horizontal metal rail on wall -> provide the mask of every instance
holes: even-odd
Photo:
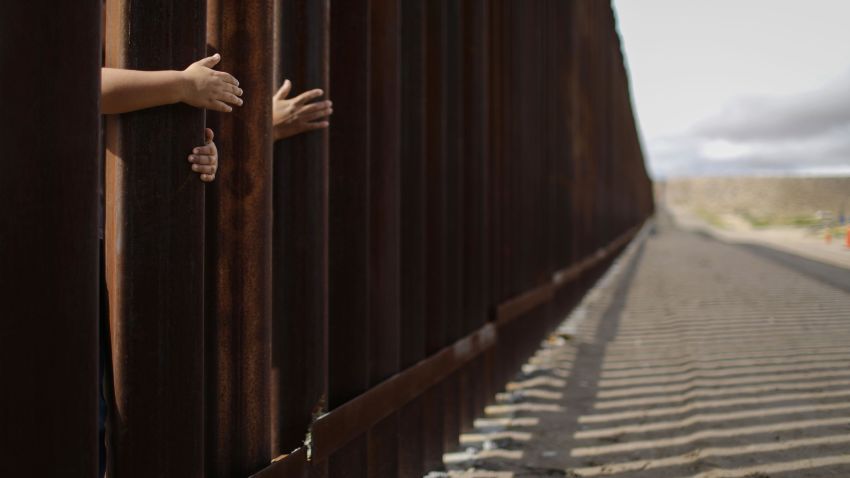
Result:
[[[310,441],[309,446],[300,447],[288,454],[277,456],[269,467],[252,476],[256,478],[295,477],[307,472],[309,466],[326,460],[352,440],[366,432],[383,419],[393,414],[475,358],[498,346],[500,328],[505,324],[522,316],[528,309],[542,305],[552,298],[552,290],[569,285],[586,273],[614,258],[637,234],[639,227],[635,227],[622,235],[581,263],[556,274],[549,283],[499,306],[498,319],[484,326],[429,357],[373,387],[356,398],[315,420],[309,430]],[[546,297],[536,292],[544,289],[550,291]]]

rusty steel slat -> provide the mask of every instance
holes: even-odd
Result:
[[[490,166],[488,204],[490,223],[491,248],[490,261],[491,276],[489,305],[504,298],[508,272],[509,242],[504,232],[507,219],[503,205],[505,193],[506,161],[506,119],[508,112],[506,101],[510,81],[505,77],[506,67],[506,45],[505,34],[506,0],[498,0],[490,3],[489,30],[490,64],[489,72],[490,80]],[[505,341],[502,341],[488,354],[490,367],[491,393],[495,394],[506,375],[506,370],[500,366],[504,356]]]
[[[401,98],[400,93],[400,24],[398,0],[370,0],[369,63],[369,112],[370,238],[369,271],[370,291],[370,315],[369,319],[370,339],[370,384],[375,384],[398,372],[400,360],[399,339],[400,295],[400,135]]]
[[[0,83],[7,93],[0,119],[4,170],[0,176],[0,301],[4,305],[0,324],[0,410],[0,445],[4,459],[0,460],[1,476],[28,476],[37,470],[40,475],[95,477],[98,466],[97,423],[98,371],[98,263],[97,210],[100,151],[99,130],[101,0],[55,4],[47,15],[44,4],[37,2],[7,2],[0,17]]]
[[[487,205],[489,140],[488,103],[489,95],[488,4],[486,0],[474,0],[461,3],[461,17],[465,25],[461,39],[462,45],[463,93],[461,102],[468,127],[462,143],[462,152],[466,160],[463,166],[463,192],[464,214],[463,228],[464,283],[462,302],[462,317],[464,321],[464,334],[474,330],[486,322],[488,318],[488,292],[489,226]],[[465,380],[469,380],[465,402],[464,426],[470,429],[476,415],[484,402],[483,371],[476,364],[470,366]]]
[[[520,104],[523,99],[518,95],[507,94],[518,87],[522,65],[517,51],[520,46],[516,40],[518,36],[516,21],[519,11],[516,0],[506,0],[504,6],[505,19],[502,40],[505,44],[505,55],[502,73],[506,81],[506,94],[504,122],[503,126],[504,142],[503,176],[504,188],[500,203],[504,216],[502,225],[505,238],[505,269],[502,276],[505,281],[505,288],[502,292],[503,297],[511,296],[525,287],[523,271],[525,262],[523,257],[522,236],[525,231],[522,222],[522,203],[521,184],[523,169],[519,167],[520,163],[517,159],[521,154],[520,133],[522,124],[519,118]]]
[[[369,384],[373,386],[400,371],[400,321],[401,317],[400,286],[400,178],[401,94],[400,81],[400,15],[399,0],[369,0],[369,103],[369,131],[370,221],[369,288],[370,308],[369,323],[370,343]],[[368,431],[367,476],[392,478],[398,474],[398,415],[390,415]]]
[[[346,128],[330,128],[330,143],[329,236],[342,239],[329,242],[329,409],[337,408],[369,387],[368,358],[369,335],[368,331],[369,227],[368,110],[368,74],[362,67],[368,57],[367,36],[364,32],[368,19],[367,0],[349,1],[336,0],[331,3],[331,15],[330,54],[331,58],[330,87],[340,99],[335,104],[333,119],[335,123],[346,124]]]
[[[227,114],[216,115],[221,169],[208,197],[207,348],[206,364],[207,396],[206,444],[207,476],[246,476],[265,467],[270,462],[270,351],[271,293],[272,177],[271,96],[273,92],[273,61],[269,56],[273,49],[273,5],[271,0],[209,0],[208,5],[208,25],[207,38],[210,48],[222,54],[221,68],[237,77],[244,92],[244,105]]]
[[[426,353],[431,354],[443,347],[446,343],[445,309],[446,285],[444,280],[446,261],[445,229],[446,199],[444,179],[446,167],[445,144],[446,131],[445,126],[445,92],[443,86],[446,66],[444,53],[446,40],[445,28],[446,4],[440,0],[425,3],[426,29],[425,60],[426,64],[425,78],[426,118],[425,136],[426,200],[426,315],[428,319],[426,333]]]
[[[417,0],[403,0],[401,4],[402,34],[402,49],[405,53],[401,67],[401,138],[400,167],[401,205],[400,215],[401,225],[401,258],[400,269],[401,293],[400,365],[402,369],[411,366],[426,356],[425,332],[426,328],[425,261],[425,247],[424,235],[426,230],[425,215],[426,208],[425,185],[426,170],[425,165],[425,84],[423,3]]]
[[[606,173],[611,167],[608,152],[608,124],[609,110],[604,110],[609,95],[606,70],[608,54],[608,50],[605,40],[606,34],[594,34],[596,50],[596,54],[593,59],[596,79],[593,86],[594,116],[594,148],[597,160],[595,175],[595,181],[596,191],[594,195],[595,216],[594,229],[595,234],[594,244],[603,243],[607,240],[608,225],[607,202],[609,193],[606,182]],[[594,31],[602,32],[601,10],[598,5],[594,5]]]
[[[464,275],[463,264],[463,197],[462,193],[463,165],[467,159],[463,157],[462,142],[464,123],[462,104],[462,34],[463,28],[459,1],[445,0],[446,6],[445,74],[442,86],[445,90],[445,174],[444,179],[446,208],[445,227],[446,264],[444,280],[446,285],[445,306],[445,328],[447,341],[452,342],[463,336],[464,322],[462,311]],[[461,430],[461,411],[463,399],[459,385],[459,374],[455,373],[443,383],[444,401],[444,442],[447,450],[455,450],[458,445],[458,437]]]
[[[541,234],[545,224],[540,219],[540,215],[545,213],[545,207],[540,200],[543,189],[538,184],[544,159],[540,153],[540,128],[535,126],[535,119],[540,117],[540,80],[543,75],[539,59],[539,45],[537,39],[539,28],[537,24],[536,11],[541,2],[522,3],[515,1],[516,10],[512,25],[516,31],[515,50],[517,63],[515,88],[527,93],[514,96],[517,142],[512,159],[517,165],[521,165],[518,176],[519,184],[518,199],[519,211],[516,227],[518,232],[517,245],[520,252],[517,277],[520,288],[526,289],[540,279],[541,267]]]
[[[571,72],[567,85],[570,102],[568,106],[570,121],[567,128],[570,145],[570,202],[569,210],[570,216],[570,231],[569,262],[573,263],[579,260],[581,256],[582,215],[579,208],[582,184],[580,176],[582,156],[579,133],[582,120],[580,115],[583,100],[580,94],[582,82],[583,71],[577,58],[582,45],[579,31],[581,22],[581,8],[578,2],[570,2],[571,18],[569,23],[570,27],[567,31],[569,40],[566,48]]]
[[[569,262],[569,232],[570,226],[569,205],[569,168],[572,160],[569,149],[569,80],[570,74],[569,59],[566,55],[569,51],[569,2],[549,1],[544,5],[542,21],[544,41],[543,52],[547,70],[545,89],[553,91],[548,100],[544,98],[545,109],[544,116],[547,127],[543,130],[546,137],[546,153],[548,160],[548,168],[546,185],[549,191],[547,220],[549,225],[546,249],[549,260],[549,273],[554,277],[555,272],[567,266]],[[556,290],[548,311],[546,322],[547,330],[554,330],[569,312],[563,305],[563,292]]]
[[[583,207],[584,202],[584,192],[587,186],[584,175],[584,166],[586,162],[586,137],[585,132],[587,94],[582,94],[586,79],[586,70],[583,66],[582,55],[586,55],[585,33],[586,29],[585,4],[581,2],[574,2],[570,47],[571,67],[573,71],[573,81],[571,85],[573,102],[570,109],[572,121],[569,127],[571,132],[573,162],[571,206],[571,212],[573,216],[573,238],[571,250],[571,261],[578,261],[584,254],[586,223]]]
[[[498,200],[501,195],[502,177],[501,179],[502,143],[500,129],[503,123],[502,112],[502,98],[501,93],[505,87],[501,72],[502,47],[500,42],[502,29],[501,23],[502,4],[490,1],[484,27],[486,31],[485,39],[487,50],[487,64],[484,73],[488,79],[488,96],[484,99],[487,103],[488,121],[487,140],[487,175],[485,180],[487,184],[486,205],[487,225],[485,231],[488,237],[489,250],[485,259],[487,283],[483,283],[488,320],[492,320],[495,314],[493,304],[500,296],[503,255],[502,248],[504,243],[501,233],[501,208]],[[496,368],[495,354],[499,351],[497,346],[484,354],[485,405],[493,400],[500,384],[499,372]]]
[[[463,174],[462,183],[463,200],[462,243],[464,270],[462,294],[462,310],[463,332],[467,333],[481,326],[486,319],[486,298],[484,288],[488,255],[486,209],[486,178],[489,173],[487,168],[488,142],[487,100],[489,93],[486,73],[488,62],[486,42],[486,30],[487,4],[481,0],[472,0],[460,4],[462,22],[465,26],[460,37],[462,80],[462,93],[460,101],[463,111],[465,133],[462,137]]]
[[[288,453],[303,443],[313,418],[327,409],[327,261],[328,233],[327,226],[328,166],[327,131],[323,130],[297,135],[274,144],[273,233],[272,398],[272,454]],[[280,23],[277,47],[281,54],[277,59],[278,85],[287,77],[295,86],[290,98],[307,89],[322,88],[328,98],[328,1],[298,0],[281,2],[277,14]]]
[[[204,111],[181,103],[108,117],[106,136],[107,152],[106,181],[106,248],[114,388],[108,426],[108,473],[120,476],[204,476],[203,421],[204,307],[204,186],[185,160],[194,147],[204,143]],[[169,1],[110,0],[107,4],[106,66],[145,70],[182,69],[205,55],[204,30],[205,9],[202,0],[187,1],[176,5]]]
[[[369,5],[367,0],[332,0],[330,7],[330,88],[336,98],[333,121],[346,127],[331,127],[329,139],[329,237],[338,239],[329,241],[329,350],[329,409],[334,410],[369,388],[369,310],[370,213],[369,202],[370,181],[369,166],[369,72],[364,66],[368,65],[369,55],[368,33]],[[364,476],[367,457],[367,438],[362,437],[352,441],[329,458],[329,477]]]
[[[601,14],[600,31],[604,40],[604,53],[600,57],[600,61],[603,67],[602,72],[602,83],[601,98],[596,107],[610,113],[602,115],[602,125],[600,129],[603,133],[601,145],[606,164],[600,173],[601,180],[603,187],[599,203],[602,207],[601,215],[602,235],[602,242],[608,242],[614,237],[611,222],[613,209],[611,200],[613,196],[613,191],[611,187],[611,180],[616,171],[612,149],[612,127],[611,120],[613,116],[612,112],[611,69],[610,53],[612,49],[611,41],[614,37],[614,24],[612,12],[610,8],[600,8]]]
[[[425,358],[426,339],[425,252],[425,145],[424,141],[425,127],[425,39],[424,4],[418,0],[403,0],[400,5],[401,25],[401,50],[404,54],[401,64],[401,209],[400,213],[401,227],[400,368],[404,370]],[[423,401],[421,397],[399,410],[398,477],[422,477],[427,471],[424,466]]]
[[[502,229],[502,211],[500,199],[503,191],[502,167],[503,153],[503,91],[505,87],[503,76],[502,14],[504,0],[492,1],[489,9],[487,42],[489,47],[489,67],[487,73],[489,77],[489,94],[487,99],[489,106],[489,153],[488,158],[489,166],[487,203],[489,223],[488,234],[490,238],[490,252],[487,259],[489,263],[488,305],[492,302],[501,298],[503,266],[505,253]]]
[[[598,216],[599,202],[594,194],[598,186],[597,166],[602,160],[599,153],[598,137],[600,133],[597,128],[600,114],[595,109],[598,99],[598,71],[596,59],[599,55],[598,39],[592,33],[596,28],[595,22],[596,18],[592,2],[585,2],[586,16],[586,44],[584,48],[586,56],[582,59],[582,63],[587,72],[586,83],[582,86],[589,101],[586,106],[585,117],[587,136],[587,155],[584,159],[586,176],[585,196],[586,200],[584,207],[587,216],[585,249],[583,254],[589,254],[592,250],[593,245],[599,242]]]
[[[459,2],[452,0],[441,0],[447,3],[446,12],[445,74],[442,87],[445,91],[445,154],[446,162],[444,179],[446,194],[446,268],[445,272],[446,292],[446,337],[449,342],[453,342],[462,336],[464,331],[464,319],[462,313],[464,271],[463,266],[463,193],[462,195],[464,165],[468,159],[464,155],[462,150],[464,133],[468,127],[464,122],[462,85],[463,83],[462,52],[463,28]]]
[[[443,87],[445,75],[446,13],[445,1],[424,2],[425,30],[424,60],[425,132],[425,282],[426,352],[429,356],[439,351],[446,343],[446,284],[444,278],[446,267],[445,220],[446,210],[444,177],[446,168],[445,145],[445,91]],[[443,441],[442,419],[444,406],[441,387],[435,386],[426,394],[423,412],[423,444],[424,466],[426,470],[442,469]]]
[[[561,87],[554,90],[555,98],[551,105],[549,115],[549,133],[553,139],[553,173],[551,177],[553,193],[552,199],[553,203],[550,216],[553,224],[553,232],[550,246],[554,263],[558,269],[567,267],[571,261],[572,238],[571,229],[573,218],[570,191],[574,187],[571,167],[574,160],[571,153],[570,130],[572,118],[569,113],[572,101],[574,72],[569,58],[571,45],[572,16],[571,11],[573,2],[551,2],[554,10],[549,16],[549,33],[555,37],[550,53],[554,68],[553,81]],[[559,310],[561,316],[565,315],[567,311]]]
[[[538,280],[543,277],[550,278],[555,268],[549,255],[551,251],[547,244],[552,224],[549,220],[550,196],[551,187],[548,182],[550,176],[551,156],[547,154],[547,131],[545,127],[537,127],[534,135],[537,154],[539,161],[531,187],[538,192],[535,198],[539,208],[535,213],[539,224],[537,234],[535,254],[537,264],[533,272],[534,279]],[[545,57],[545,30],[540,26],[545,25],[547,13],[545,9],[547,2],[534,2],[532,21],[529,31],[534,32],[530,46],[535,55],[531,57],[538,63],[537,69],[538,75],[535,82],[531,83],[533,89],[536,93],[532,111],[534,116],[538,118],[545,118],[546,107],[552,103],[552,92],[555,88],[547,85],[547,80],[551,80],[553,74]],[[547,312],[542,314],[544,334],[546,330],[546,322]]]

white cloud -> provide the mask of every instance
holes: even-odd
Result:
[[[850,32],[845,23],[850,14],[849,0],[614,0],[631,78],[634,102],[651,172],[656,177],[691,175],[741,174],[850,174]]]

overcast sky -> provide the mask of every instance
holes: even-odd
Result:
[[[613,0],[630,73],[633,98],[651,174],[657,178],[682,176],[746,174],[751,175],[850,175],[850,0]]]

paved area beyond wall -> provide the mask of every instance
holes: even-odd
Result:
[[[462,449],[445,456],[450,476],[485,477],[577,476],[654,477],[850,477],[850,271],[733,245],[678,229],[663,216],[627,251],[566,322],[544,344],[516,378],[476,422],[476,431],[461,436]]]

